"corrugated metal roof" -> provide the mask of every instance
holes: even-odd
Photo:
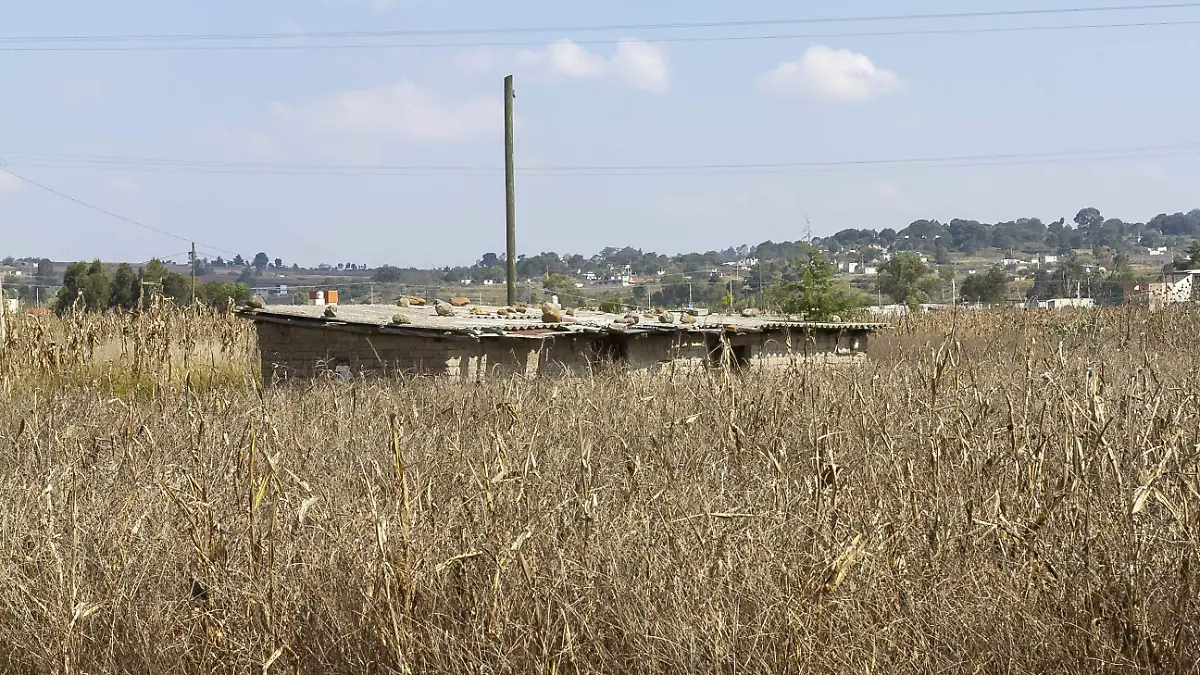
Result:
[[[399,307],[387,305],[339,305],[335,317],[325,317],[325,307],[308,305],[280,306],[239,310],[238,314],[256,321],[321,326],[334,328],[432,336],[455,335],[475,337],[504,336],[543,338],[565,333],[593,333],[615,331],[627,333],[674,332],[759,332],[792,329],[874,331],[886,328],[888,324],[853,322],[844,323],[810,322],[777,316],[751,317],[711,314],[697,318],[694,324],[681,324],[679,312],[674,312],[675,323],[662,323],[657,316],[643,317],[635,324],[620,324],[621,315],[579,310],[576,315],[561,323],[543,323],[540,310],[531,310],[526,314],[502,316],[497,313],[500,308],[482,307],[474,314],[471,307],[455,309],[455,316],[438,316],[433,307]],[[403,314],[410,323],[393,325],[392,320],[396,314]]]

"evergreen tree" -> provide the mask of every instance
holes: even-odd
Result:
[[[770,292],[771,301],[784,313],[803,315],[805,319],[816,321],[826,321],[839,317],[862,304],[848,285],[834,280],[834,266],[824,255],[812,245],[804,244],[801,249],[801,255],[789,263],[783,274],[783,281],[773,287]]]
[[[131,310],[136,307],[138,295],[138,280],[131,267],[128,263],[121,263],[114,274],[108,306],[115,309]]]

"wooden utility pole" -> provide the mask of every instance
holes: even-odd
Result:
[[[514,100],[513,75],[504,78],[505,155],[506,205],[507,305],[512,306],[516,304],[517,261],[516,244],[516,231],[514,149],[513,98]]]
[[[196,272],[197,262],[195,244],[196,243],[192,242],[191,249],[191,302],[194,307],[196,303]]]
[[[7,311],[7,300],[3,292],[3,274],[0,272],[0,350],[2,350],[7,337],[6,320],[5,315]]]

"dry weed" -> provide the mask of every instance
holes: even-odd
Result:
[[[1200,608],[1196,575],[1200,381],[1192,354],[1200,329],[1200,314],[1113,311],[1074,314],[1004,313],[921,319],[875,342],[871,363],[850,368],[675,380],[619,377],[459,384],[437,380],[330,383],[262,391],[256,387],[250,329],[227,317],[168,314],[18,322],[0,359],[0,504],[0,668],[8,672],[647,672],[1194,672],[1200,655]],[[201,379],[205,349],[236,377]],[[96,349],[121,344],[120,357],[100,366]]]

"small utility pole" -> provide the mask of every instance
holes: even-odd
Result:
[[[196,303],[196,272],[197,262],[195,244],[196,243],[192,242],[191,249],[191,301],[194,307]]]
[[[514,97],[513,76],[509,74],[504,80],[505,166],[506,188],[506,230],[507,280],[507,305],[512,306],[516,305],[516,293],[517,274],[515,190],[513,102]]]
[[[6,320],[5,315],[7,311],[7,300],[4,295],[3,290],[3,274],[0,274],[0,348],[2,350],[7,337]]]

